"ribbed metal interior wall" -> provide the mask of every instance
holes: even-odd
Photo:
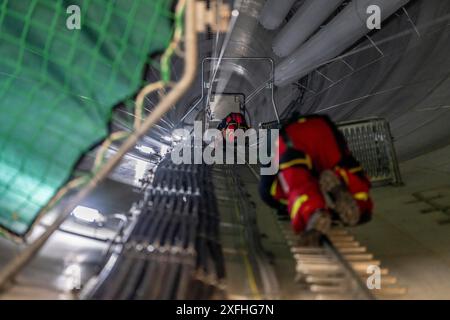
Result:
[[[375,116],[386,118],[390,122],[400,160],[409,159],[435,150],[448,144],[450,140],[450,131],[447,126],[450,119],[450,83],[448,79],[450,68],[449,50],[450,46],[449,36],[450,2],[446,0],[411,0],[404,10],[400,9],[382,24],[382,29],[369,34],[370,40],[364,37],[344,53],[342,58],[318,68],[302,79],[300,87],[297,83],[275,89],[275,102],[280,112],[286,116],[288,107],[294,101],[301,101],[296,108],[305,113],[328,113],[335,121],[343,121]],[[281,60],[272,51],[273,40],[283,26],[273,31],[266,30],[257,21],[265,2],[264,0],[242,0],[239,16],[224,55],[228,57],[271,57],[276,65]],[[261,77],[267,76],[267,70],[262,70],[249,65],[243,67],[237,64],[234,69],[243,72],[243,76],[230,75],[225,72],[217,74],[218,86],[229,92],[234,92],[240,88],[251,93],[261,82]],[[264,96],[260,99],[256,98],[247,106],[253,126],[275,119],[271,104]],[[201,66],[199,66],[199,75],[195,85],[186,97],[176,107],[177,118],[181,118],[201,95]],[[214,56],[214,38],[202,37],[199,53],[201,58]],[[188,123],[195,119],[196,111],[188,119]],[[210,74],[208,69],[204,75]],[[203,108],[203,102],[199,109]]]
[[[327,113],[334,119],[340,121],[375,116],[383,117],[389,120],[396,143],[396,147],[401,160],[412,158],[447,145],[450,140],[450,132],[448,125],[450,118],[450,83],[449,79],[450,65],[449,51],[450,47],[449,28],[450,2],[445,0],[415,0],[405,7],[406,11],[400,10],[384,23],[381,30],[370,35],[370,39],[378,45],[376,49],[369,39],[365,39],[352,48],[344,58],[329,64],[308,75],[307,89],[300,110],[305,113]]]

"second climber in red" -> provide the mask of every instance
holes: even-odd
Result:
[[[230,113],[222,120],[218,126],[218,129],[221,130],[223,136],[226,141],[232,143],[234,142],[235,134],[235,130],[241,129],[245,131],[249,128],[246,121],[245,116],[241,113]]]
[[[369,192],[371,185],[360,164],[352,155],[342,134],[327,116],[312,115],[295,117],[281,128],[277,144],[279,159],[279,169],[277,174],[272,176],[261,176],[260,193],[264,201],[271,206],[284,211],[288,211],[294,231],[299,232],[314,230],[326,234],[329,230],[333,219],[339,219],[346,225],[353,226],[371,220],[373,205]]]

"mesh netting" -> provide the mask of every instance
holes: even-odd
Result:
[[[81,155],[106,136],[113,106],[131,96],[142,84],[142,71],[151,53],[161,50],[168,45],[172,31],[171,1],[165,0],[77,0],[64,1],[50,0],[0,0],[0,104],[1,108],[0,125],[0,226],[18,236],[26,234],[39,212],[71,175],[72,169]],[[81,10],[81,30],[68,30],[66,21],[71,14],[65,11],[71,5],[78,5]]]

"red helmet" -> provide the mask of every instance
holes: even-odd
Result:
[[[246,122],[245,117],[243,114],[239,113],[231,113],[226,117],[225,117],[219,125],[218,128],[220,130],[230,129],[234,130],[237,129],[241,129],[245,130],[249,128]]]

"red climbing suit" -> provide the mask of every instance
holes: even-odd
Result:
[[[218,129],[222,131],[224,137],[227,141],[232,142],[234,141],[234,131],[240,129],[244,130],[244,131],[248,129],[248,126],[245,119],[244,115],[240,113],[230,113],[229,115],[222,120],[218,127]]]
[[[327,209],[325,200],[319,186],[319,178],[322,171],[330,169],[343,181],[355,199],[360,209],[360,223],[370,220],[373,204],[369,195],[370,183],[357,160],[351,155],[343,136],[329,118],[325,116],[314,115],[300,118],[290,122],[281,129],[278,141],[279,155],[279,170],[276,176],[262,176],[260,190],[263,199],[270,205],[279,208],[287,205],[293,228],[297,232],[303,231],[313,213],[320,209]]]

